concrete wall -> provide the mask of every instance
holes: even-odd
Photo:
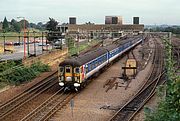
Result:
[[[23,64],[27,66],[29,66],[34,63],[36,62],[40,62],[39,61],[45,64],[52,65],[57,64],[61,62],[67,57],[68,53],[68,49],[66,48],[62,49],[64,50],[57,50],[51,51],[48,53],[41,55],[40,55],[36,57],[26,58],[28,59],[23,60]]]

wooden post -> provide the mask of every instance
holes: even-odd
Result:
[[[29,57],[30,54],[29,49],[29,32],[28,30],[27,37],[27,42],[28,46],[27,44],[28,57]]]
[[[34,56],[36,56],[36,48],[35,35],[35,31],[33,32],[34,34]]]
[[[42,34],[42,54],[43,52],[43,45],[44,47],[43,40],[43,31]]]

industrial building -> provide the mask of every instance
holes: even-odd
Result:
[[[105,16],[105,24],[118,24],[122,25],[122,16]]]
[[[116,37],[120,36],[124,34],[136,34],[140,33],[144,31],[144,26],[143,24],[139,24],[139,17],[135,17],[132,19],[134,19],[133,23],[135,24],[122,24],[122,17],[120,16],[106,16],[105,19],[105,24],[72,24],[58,25],[57,28],[60,32],[65,33],[66,33],[71,36],[75,37],[80,36],[85,36],[85,39],[87,36],[91,38],[96,38],[104,36],[112,37]],[[74,23],[73,21],[72,23]]]
[[[139,17],[133,17],[133,24],[139,24]]]
[[[76,24],[76,17],[69,17],[69,24]]]
[[[112,36],[116,37],[120,36],[124,34],[136,34],[140,33],[144,31],[144,26],[143,24],[135,25],[137,24],[131,25],[126,25],[110,24],[84,24],[78,25],[72,24],[68,24],[66,25],[61,25],[57,26],[58,30],[63,33],[67,33],[72,36],[75,37],[80,35],[87,36],[91,36],[91,38],[97,38],[101,36],[108,36],[112,37]]]

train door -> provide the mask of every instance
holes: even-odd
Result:
[[[73,71],[74,75],[74,81],[76,82],[81,83],[80,77],[80,73],[81,73],[80,67],[74,67],[74,73]]]
[[[60,66],[58,70],[58,77],[60,82],[64,81],[64,67],[62,66]]]
[[[80,71],[80,83],[82,83],[85,77],[85,71],[84,66],[81,66],[80,69],[81,73]]]

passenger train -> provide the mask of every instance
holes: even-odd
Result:
[[[85,86],[89,78],[96,74],[102,69],[108,65],[113,61],[116,59],[125,52],[132,48],[138,44],[143,41],[142,37],[136,37],[138,38],[133,38],[127,39],[127,41],[123,43],[118,44],[114,44],[104,47],[100,47],[92,51],[86,53],[77,57],[73,57],[69,59],[67,59],[61,63],[59,64],[58,73],[59,84],[62,88],[63,86],[65,90],[74,90],[78,91],[80,89]]]

